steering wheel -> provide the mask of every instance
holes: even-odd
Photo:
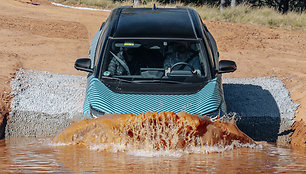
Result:
[[[195,68],[191,65],[185,62],[177,62],[179,63],[175,63],[170,69],[170,72],[168,73],[172,72],[173,68],[177,67],[175,66],[183,65],[188,67],[193,74],[194,74],[195,70]]]

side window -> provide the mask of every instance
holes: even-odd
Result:
[[[104,23],[103,23],[101,28],[102,32],[100,36],[99,41],[98,40],[95,56],[95,60],[94,67],[96,68],[97,65],[99,60],[103,44],[104,44],[105,39],[107,31],[106,30],[104,25],[106,24]]]
[[[97,44],[96,52],[95,57],[95,61],[94,66],[96,67],[98,62],[101,51],[102,44],[103,38],[104,33],[103,32],[100,36],[99,40]]]
[[[219,54],[216,42],[215,40],[209,31],[207,32],[208,36],[208,37],[210,41],[213,53],[215,60],[216,67],[217,69],[219,68],[218,65],[219,58]]]
[[[101,28],[97,31],[92,40],[91,43],[88,55],[91,60],[91,67],[94,68],[95,68],[96,56],[97,46],[98,48],[99,43],[98,43],[100,39],[102,30],[101,30],[103,27],[105,23],[105,21],[101,26]]]
[[[94,67],[95,55],[97,44],[98,41],[101,33],[100,29],[99,31],[97,31],[92,40],[89,51],[88,55],[91,60],[91,68],[93,68]]]
[[[214,56],[212,50],[211,44],[207,37],[205,37],[203,41],[204,41],[205,45],[207,45],[206,48],[207,48],[207,52],[209,56],[209,59],[212,65],[212,67],[215,67]]]
[[[209,45],[208,52],[211,58],[210,61],[211,59],[212,67],[215,68],[216,68],[215,61],[215,59],[218,59],[217,54],[217,48],[216,43],[212,36],[209,32],[205,25],[202,23],[204,38],[205,36],[204,41],[207,44],[205,45]]]
[[[218,51],[217,49],[217,46],[215,40],[211,34],[210,32],[207,32],[209,40],[210,40],[211,46],[213,51],[216,56]]]

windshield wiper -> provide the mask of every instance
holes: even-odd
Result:
[[[190,82],[183,82],[177,81],[163,80],[134,80],[136,81],[132,81],[132,83],[161,83],[176,84],[190,84]]]
[[[164,80],[161,79],[157,80],[128,80],[117,77],[112,77],[102,76],[102,79],[116,80],[121,82],[132,83],[139,83],[137,84],[146,83],[160,83],[175,84],[189,84],[193,82],[182,82],[178,81]]]
[[[116,77],[112,77],[102,76],[101,78],[103,79],[116,80],[121,82],[132,83],[133,81],[120,78]]]

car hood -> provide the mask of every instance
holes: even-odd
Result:
[[[84,110],[83,116],[90,117],[90,107],[96,110],[103,112],[112,114],[115,113],[121,114],[125,113],[136,114],[141,114],[145,112],[173,112],[177,113],[181,111],[185,111],[191,114],[198,114],[203,115],[210,112],[216,111],[219,107],[222,101],[223,97],[223,93],[221,87],[221,77],[216,78],[210,81],[198,92],[193,94],[185,95],[161,95],[139,94],[122,94],[116,93],[112,91],[107,87],[98,79],[94,77],[89,77],[88,81],[87,92],[83,110]]]

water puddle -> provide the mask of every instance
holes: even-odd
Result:
[[[306,169],[306,152],[283,148],[270,144],[266,144],[254,147],[255,148],[243,147],[223,150],[219,153],[185,153],[181,155],[172,155],[168,156],[162,153],[160,155],[156,154],[154,157],[150,156],[143,156],[142,151],[128,152],[120,152],[114,153],[106,151],[102,151],[92,150],[81,145],[51,146],[48,144],[53,137],[45,139],[33,138],[9,138],[0,141],[0,169],[1,173],[52,173],[60,172],[71,173],[90,173],[111,172],[120,173],[124,172],[143,173],[170,173],[215,173],[219,172],[234,173],[245,173],[245,171],[252,173],[305,173]]]

